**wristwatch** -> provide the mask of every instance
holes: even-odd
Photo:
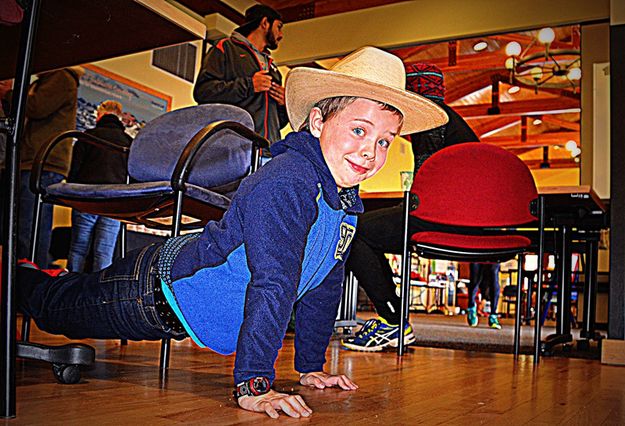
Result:
[[[242,382],[236,385],[236,389],[233,393],[235,398],[239,399],[238,398],[242,396],[257,396],[265,394],[269,392],[271,387],[269,379],[267,377],[259,376],[260,377],[255,377]]]

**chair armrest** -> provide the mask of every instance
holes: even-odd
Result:
[[[251,141],[255,149],[256,155],[252,155],[252,166],[256,164],[257,153],[258,149],[269,147],[269,141],[240,123],[233,121],[217,121],[205,127],[196,133],[186,146],[178,160],[173,173],[171,183],[173,189],[184,192],[184,185],[189,173],[189,166],[202,146],[210,137],[223,130],[230,130]]]
[[[41,175],[48,156],[52,151],[56,145],[65,139],[70,138],[74,138],[95,146],[122,153],[129,153],[129,147],[124,147],[111,142],[80,131],[73,130],[64,132],[55,137],[48,143],[40,148],[36,155],[32,166],[29,187],[34,194],[42,194],[46,191],[41,185]]]

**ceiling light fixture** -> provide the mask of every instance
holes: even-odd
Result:
[[[539,87],[552,88],[561,88],[572,87],[574,91],[579,85],[581,74],[580,50],[576,49],[549,49],[555,38],[555,31],[550,28],[542,28],[524,50],[518,42],[512,41],[506,45],[505,50],[507,57],[504,67],[510,71],[510,84],[518,83],[534,88],[536,94]],[[534,46],[542,46],[543,50],[537,50]]]
[[[520,87],[516,85],[512,85],[514,86],[510,86],[507,91],[510,94],[514,94],[519,92],[520,91]]]
[[[488,44],[484,41],[483,40],[474,44],[473,49],[474,51],[478,52],[483,50],[487,48],[488,46]]]

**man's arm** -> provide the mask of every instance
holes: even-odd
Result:
[[[216,47],[212,47],[207,54],[195,84],[193,94],[195,101],[200,104],[221,102],[231,104],[238,104],[254,94],[254,87],[252,79],[252,75],[244,77],[238,77],[228,80],[226,78],[228,62],[236,59],[230,58],[223,48]]]

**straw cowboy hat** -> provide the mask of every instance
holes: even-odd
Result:
[[[402,61],[394,55],[373,47],[367,46],[359,49],[340,60],[328,70],[299,67],[292,69],[286,77],[285,88],[287,111],[292,128],[298,130],[305,121],[314,105],[319,101],[327,98],[341,96],[352,96],[365,98],[389,104],[401,111],[404,117],[404,122],[401,134],[409,134],[439,127],[447,122],[448,118],[443,109],[424,97],[405,90],[406,77]]]

